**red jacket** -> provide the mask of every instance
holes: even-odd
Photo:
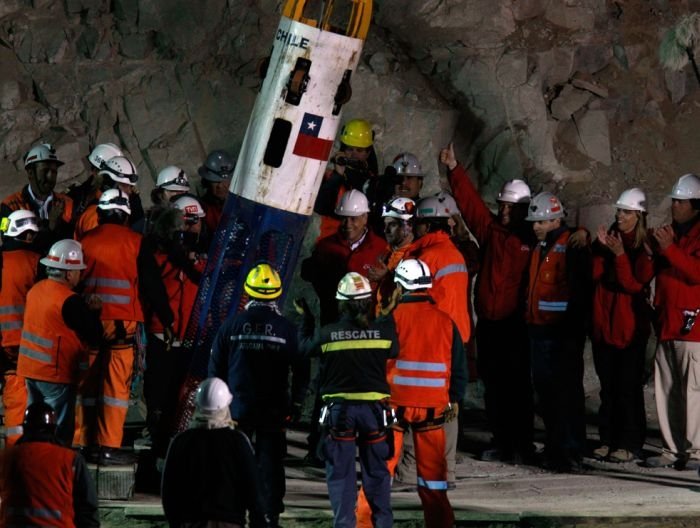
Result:
[[[353,250],[346,240],[338,232],[318,241],[310,257],[302,262],[301,277],[312,284],[319,298],[320,304],[322,325],[337,321],[338,317],[335,293],[340,280],[347,272],[357,272],[366,277],[371,266],[375,265],[378,258],[386,249],[386,241],[376,235],[369,229],[362,242]],[[373,290],[376,291],[377,283],[371,283]]]
[[[625,244],[625,253],[617,257],[597,243],[594,247],[593,268],[594,294],[593,299],[592,339],[596,342],[603,342],[618,348],[626,348],[635,341],[648,339],[650,331],[649,308],[646,303],[645,294],[654,273],[653,262],[642,249],[634,249]]]
[[[50,279],[44,279],[32,287],[27,294],[25,317],[20,342],[17,374],[22,377],[55,383],[67,384],[77,382],[81,363],[87,359],[87,349],[75,332],[66,325],[62,313],[63,305],[68,298],[75,294],[66,284]]]
[[[528,289],[526,319],[529,324],[538,325],[549,325],[563,322],[567,311],[570,294],[570,286],[568,281],[566,256],[567,244],[570,233],[567,229],[560,235],[544,257],[541,257],[541,245],[537,246],[531,257],[531,262],[529,270],[529,285]]]
[[[85,293],[100,295],[102,303],[101,320],[144,321],[143,311],[139,296],[137,262],[142,240],[141,235],[124,226],[112,224],[102,224],[86,233],[81,241],[87,268],[84,273]]]
[[[465,170],[460,164],[447,175],[456,201],[467,225],[478,241],[482,252],[482,262],[477,280],[475,299],[475,310],[478,316],[490,320],[500,320],[520,312],[523,303],[532,243],[531,227],[524,224],[522,232],[518,233],[500,225],[497,220],[484,203]]]
[[[463,343],[468,342],[471,334],[468,299],[469,277],[465,261],[462,255],[451,240],[449,234],[440,231],[428,233],[413,242],[405,257],[421,258],[428,266],[433,278],[433,285],[430,294],[435,301],[437,307],[449,315],[458,327]]]
[[[700,341],[700,314],[690,333],[684,335],[680,333],[684,323],[684,310],[694,310],[700,308],[700,217],[695,223],[686,234],[681,236],[662,253],[657,274],[654,305],[657,312],[659,328],[659,339],[663,341],[669,340]]]
[[[35,283],[38,263],[40,255],[34,251],[18,249],[3,251],[2,266],[2,279],[0,289],[0,342],[3,347],[15,347],[19,345],[27,293]]]

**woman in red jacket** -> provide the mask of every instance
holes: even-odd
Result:
[[[623,192],[616,203],[616,221],[607,231],[603,225],[598,229],[598,238],[594,245],[593,278],[595,286],[593,304],[592,339],[595,368],[601,383],[599,419],[601,446],[593,452],[596,457],[619,463],[632,461],[639,455],[644,441],[646,424],[643,391],[643,377],[645,350],[650,331],[650,321],[646,298],[649,283],[653,276],[653,263],[646,246],[646,198],[642,189],[632,188]]]

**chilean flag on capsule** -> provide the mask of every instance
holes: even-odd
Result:
[[[318,137],[323,121],[323,117],[305,112],[296,142],[294,146],[293,153],[299,156],[325,161],[328,160],[333,144],[333,140],[324,139]]]

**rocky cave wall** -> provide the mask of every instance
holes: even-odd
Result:
[[[365,117],[374,123],[381,167],[405,149],[417,154],[430,174],[425,186],[431,191],[443,186],[437,161],[438,149],[452,139],[488,201],[506,178],[523,177],[536,190],[546,189],[560,193],[573,221],[593,229],[612,220],[612,201],[622,189],[636,184],[648,190],[652,225],[667,220],[668,203],[662,200],[679,174],[700,170],[697,125],[700,112],[698,82],[689,65],[677,73],[661,67],[658,50],[663,33],[683,16],[700,9],[699,0],[375,0],[374,21],[353,86],[353,98],[345,108],[344,118]],[[192,176],[209,149],[224,148],[237,153],[260,82],[257,72],[258,61],[268,54],[281,2],[263,0],[1,0],[0,5],[0,194],[12,192],[25,182],[21,158],[34,142],[54,142],[65,165],[59,172],[59,189],[84,177],[83,159],[92,144],[109,141],[121,144],[138,165],[141,190],[146,198],[159,169],[168,164],[180,165]]]

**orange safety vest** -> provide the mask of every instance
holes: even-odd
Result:
[[[392,314],[395,324],[399,349],[398,358],[387,360],[387,379],[391,388],[391,403],[396,406],[400,406],[443,409],[449,402],[449,385],[451,374],[451,359],[454,330],[454,324],[451,318],[432,303],[430,297],[425,296],[425,300],[400,301]]]
[[[529,285],[527,299],[526,321],[530,324],[537,325],[550,325],[562,322],[566,313],[570,296],[570,290],[567,277],[566,260],[567,243],[571,232],[567,230],[561,234],[542,260],[541,257],[541,246],[537,245],[531,256],[529,271]]]
[[[38,263],[40,255],[33,251],[22,249],[3,251],[2,262],[2,274],[0,290],[0,344],[4,347],[15,347],[19,345],[27,293],[35,283]]]
[[[2,200],[2,204],[6,206],[12,211],[20,210],[21,209],[33,211],[38,215],[35,204],[25,199],[24,189],[8,196]],[[52,202],[50,205],[60,202],[64,202],[64,210],[61,217],[63,221],[69,224],[71,223],[73,215],[73,202],[70,197],[62,193],[54,192]]]
[[[82,243],[84,256],[87,267],[84,277],[85,293],[98,295],[102,300],[101,319],[143,322],[144,318],[138,291],[138,281],[137,260],[143,236],[125,226],[110,224],[103,224],[85,234]]]
[[[81,241],[85,234],[99,225],[97,211],[97,204],[90,204],[77,220],[74,232],[74,238],[79,241]]]
[[[180,341],[184,340],[185,333],[198,290],[198,285],[191,281],[187,275],[179,268],[173,265],[167,258],[167,254],[159,251],[155,253],[155,258],[161,270],[161,275],[167,293],[170,306],[174,316],[173,327],[176,336]],[[148,331],[155,334],[164,332],[163,326],[158,316],[154,313],[150,315]],[[204,269],[205,261],[199,260],[193,265],[200,273]]]
[[[5,526],[47,526],[63,528],[71,528],[75,526],[75,516],[73,496],[74,480],[74,462],[76,455],[71,449],[47,442],[24,442],[14,446],[6,456],[6,465],[3,476],[10,484],[3,493],[2,502],[3,515],[1,520]]]
[[[50,279],[44,279],[32,287],[27,294],[24,322],[20,340],[17,374],[26,378],[57,383],[72,383],[78,379],[80,361],[86,361],[87,348],[74,331],[67,327],[62,315],[62,309],[66,299],[75,294],[66,284]]]

